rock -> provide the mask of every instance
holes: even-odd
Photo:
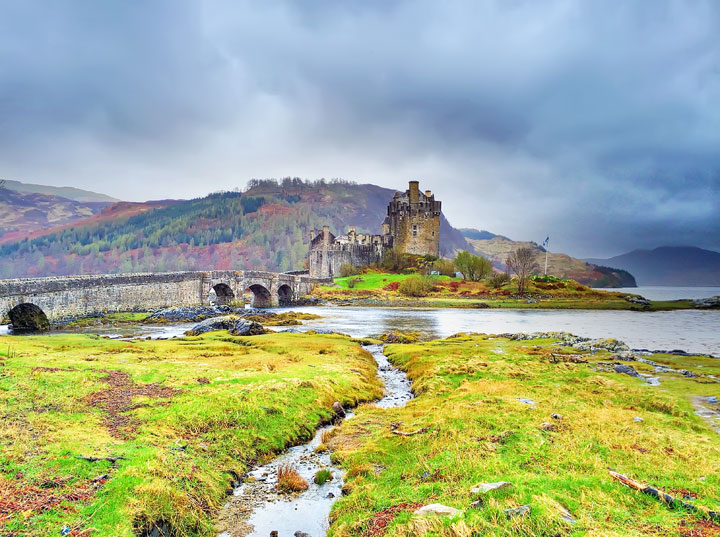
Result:
[[[569,511],[564,507],[560,506],[560,515],[562,520],[571,524],[575,524],[577,521]]]
[[[550,423],[546,422],[542,422],[544,423],[541,423],[540,428],[543,430],[552,432],[556,432],[558,429],[557,425]]]
[[[530,513],[531,509],[530,505],[523,505],[513,508],[505,509],[504,512],[508,518],[513,518],[523,516],[525,516]]]
[[[563,415],[555,413],[554,412],[551,416],[552,419],[561,420],[563,419]]]
[[[700,376],[696,373],[688,370],[683,369],[678,371],[678,373],[688,378],[696,378]]]
[[[451,516],[459,515],[463,511],[438,503],[426,505],[414,511],[414,515],[420,515],[424,516],[428,515]]]
[[[615,372],[628,375],[633,377],[640,378],[639,373],[634,368],[634,367],[623,364],[617,364],[613,366]]]
[[[311,537],[308,533],[300,531],[296,531],[294,534],[294,537]]]
[[[716,396],[708,396],[704,397],[705,402],[709,403],[710,404],[719,404],[720,402]]]
[[[475,487],[473,487],[470,491],[471,494],[484,494],[495,490],[499,490],[507,488],[512,487],[512,483],[505,481],[498,482],[484,483],[479,484]]]
[[[646,299],[646,298],[639,295],[631,295],[625,297],[624,296],[625,300],[633,304],[638,305],[645,307],[649,306],[651,305],[650,301]]]
[[[213,317],[200,322],[184,333],[191,336],[199,335],[207,332],[219,330],[227,330],[233,335],[240,336],[253,335],[257,335],[266,333],[265,329],[259,323],[236,317],[237,316],[226,315],[228,316]]]
[[[640,423],[646,421],[642,418],[638,416],[637,416],[633,418],[633,422],[638,423]]]
[[[702,299],[697,299],[692,301],[693,307],[698,308],[720,308],[720,295]]]
[[[346,412],[341,404],[341,403],[336,401],[332,405],[332,409],[335,414],[336,417],[340,419],[344,419],[346,416]]]
[[[524,404],[531,406],[535,406],[536,404],[537,403],[533,400],[528,398],[516,398],[516,400]]]

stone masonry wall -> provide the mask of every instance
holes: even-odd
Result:
[[[14,307],[23,303],[31,303],[41,308],[52,322],[72,317],[124,311],[144,311],[173,306],[192,306],[207,303],[210,289],[217,283],[225,283],[230,286],[237,297],[241,297],[244,290],[253,285],[263,296],[262,306],[277,306],[281,295],[294,300],[311,292],[317,281],[307,276],[297,276],[255,271],[223,271],[207,272],[190,272],[153,273],[4,280],[0,280],[0,320]]]

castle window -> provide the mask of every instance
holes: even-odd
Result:
[[[417,225],[413,225],[413,229],[412,227],[413,232],[413,236],[416,237],[418,233]]]

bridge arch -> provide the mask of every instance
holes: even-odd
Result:
[[[23,302],[10,309],[7,313],[14,331],[41,331],[48,330],[50,326],[48,318],[45,312],[38,305],[28,302]]]
[[[293,300],[293,292],[291,287],[287,284],[283,284],[279,286],[277,293],[278,295],[278,302],[279,306],[288,306],[292,304]]]
[[[216,304],[229,304],[235,300],[235,293],[229,285],[225,283],[217,283],[211,288],[215,292],[216,300]]]
[[[252,306],[255,307],[264,308],[273,306],[272,296],[269,290],[265,286],[255,283],[257,284],[251,284],[246,289],[253,293]]]

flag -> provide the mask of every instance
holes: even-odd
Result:
[[[545,247],[546,247],[549,242],[549,236],[543,241],[542,246]]]

